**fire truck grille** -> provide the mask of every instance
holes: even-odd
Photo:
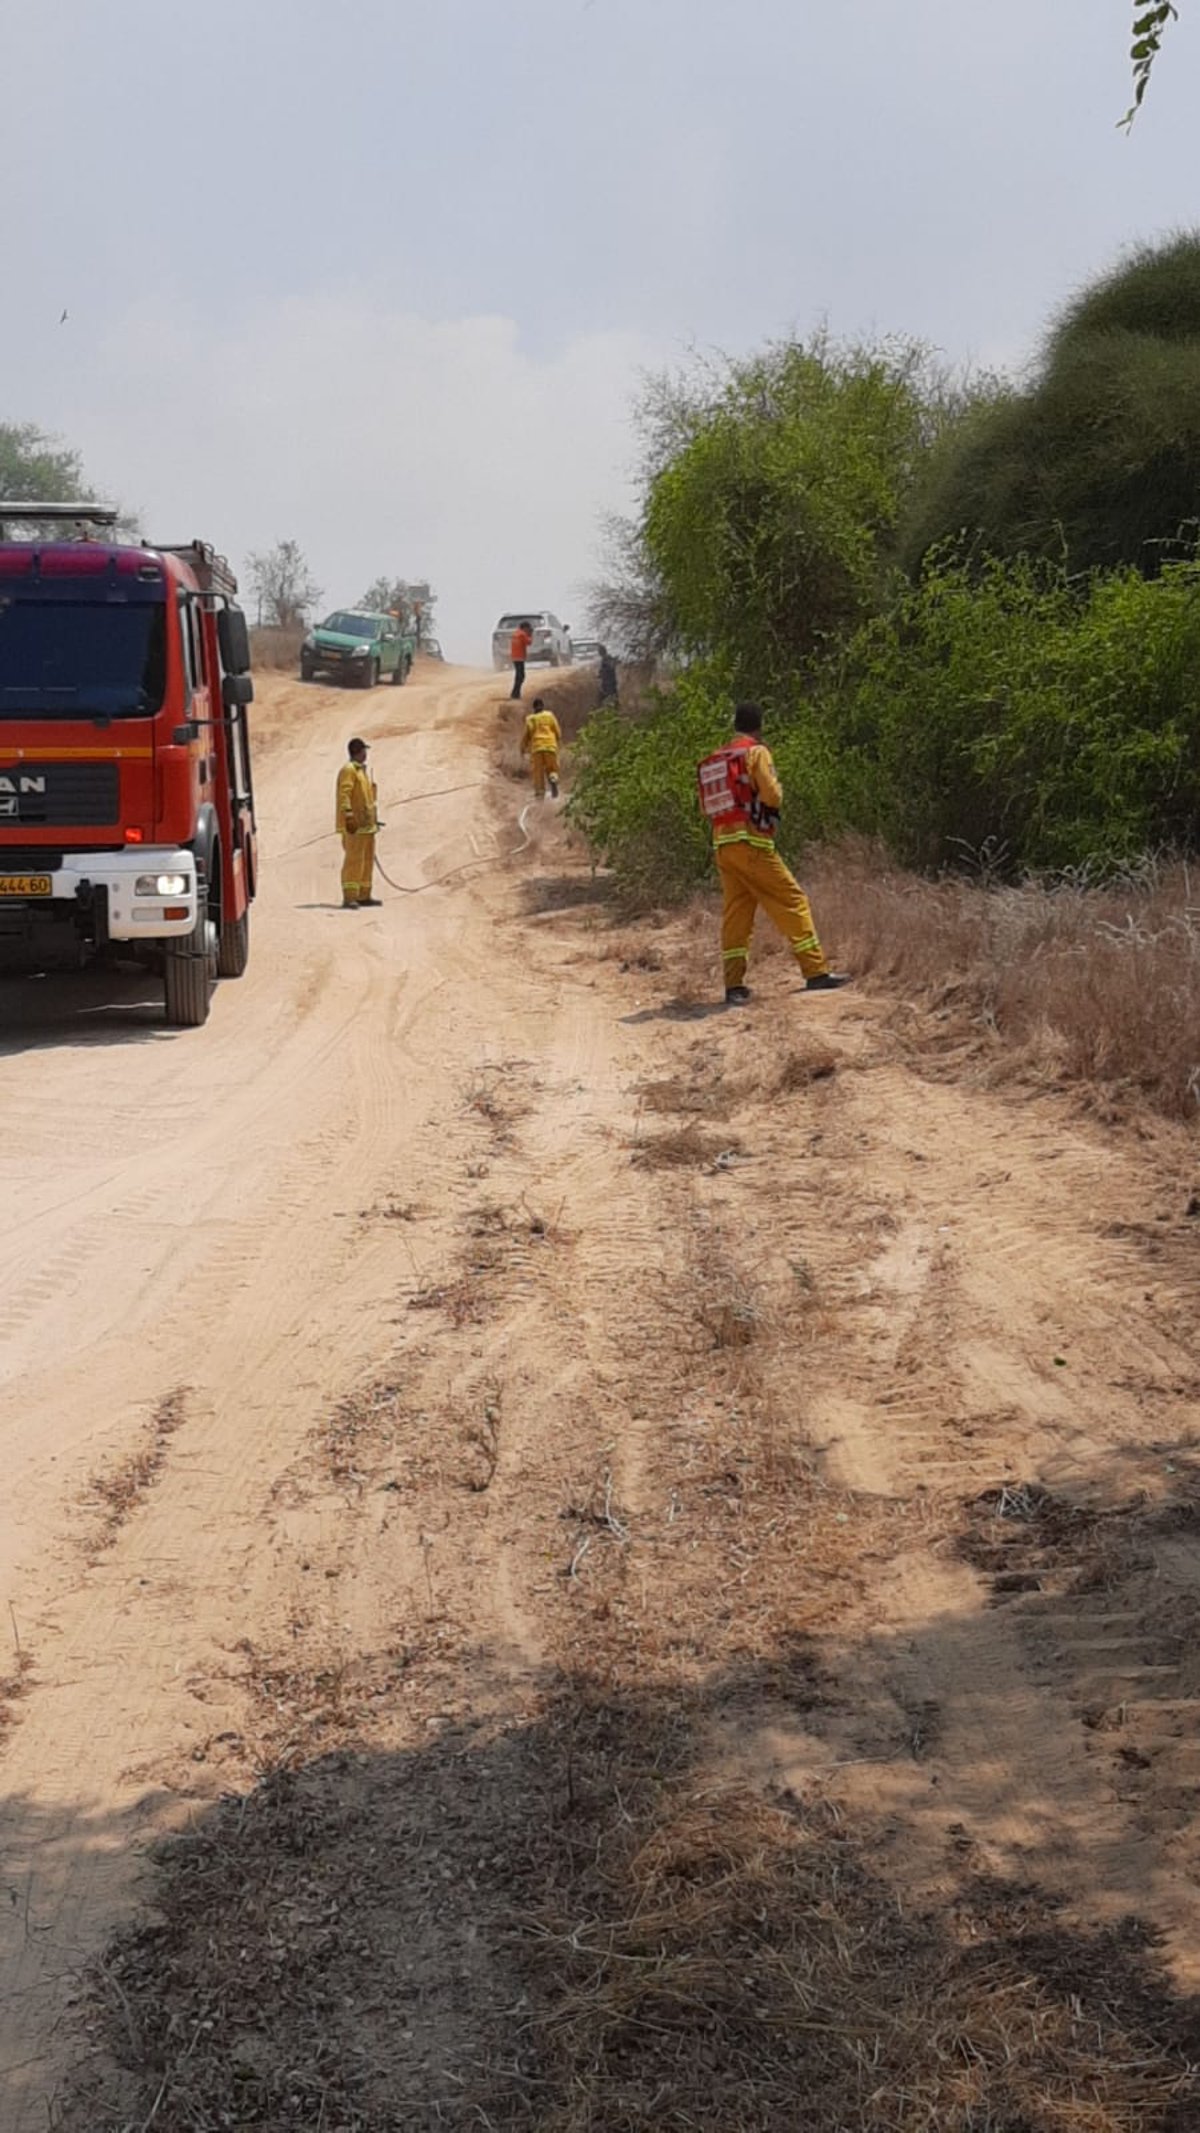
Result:
[[[24,761],[11,768],[0,765],[0,832],[7,826],[60,826],[105,825],[114,823],[119,817],[118,765],[114,762],[89,763]]]

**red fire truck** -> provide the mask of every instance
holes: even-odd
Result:
[[[0,972],[73,969],[97,958],[141,963],[162,973],[167,1022],[195,1027],[207,1019],[214,980],[243,974],[249,953],[249,908],[256,884],[256,836],[247,717],[253,694],[247,629],[230,565],[205,542],[156,547],[118,541],[115,513],[103,507],[0,502]]]

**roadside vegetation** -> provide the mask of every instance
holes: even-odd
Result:
[[[785,852],[867,839],[892,887],[883,931],[904,940],[911,915],[895,903],[919,888],[899,871],[974,884],[974,895],[1041,896],[1076,913],[1072,971],[1094,958],[1088,989],[1102,1018],[1131,969],[1114,962],[1115,938],[1154,939],[1175,1027],[1200,1021],[1189,855],[1200,847],[1200,575],[1195,498],[1200,494],[1200,235],[1143,250],[1069,304],[1047,337],[1037,372],[1021,389],[994,377],[951,378],[911,342],[842,347],[823,336],[654,382],[641,406],[642,492],[638,518],[613,532],[611,580],[597,590],[597,619],[629,658],[674,676],[592,719],[577,748],[573,816],[633,907],[679,901],[709,879],[708,842],[695,804],[695,762],[727,734],[732,701],[760,699],[787,794]],[[1051,1022],[1065,971],[1043,948],[1054,922],[1012,952],[1044,971],[1042,1009]],[[998,907],[973,926],[973,938],[1017,939]],[[1144,1015],[1144,1045],[1162,1040]]]

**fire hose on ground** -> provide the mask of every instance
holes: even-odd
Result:
[[[494,856],[515,857],[527,847],[530,841],[527,819],[531,802],[527,803],[517,818],[522,840],[505,854],[479,856],[450,869],[426,882],[413,886],[397,883],[387,873],[377,855],[374,859],[374,868],[384,882],[396,893],[407,895],[419,894],[474,868],[489,864]],[[389,809],[479,788],[489,781],[480,779],[402,797],[386,803]],[[336,830],[305,841],[280,855],[285,858],[339,835]]]

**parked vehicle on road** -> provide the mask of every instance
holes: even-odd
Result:
[[[229,564],[204,541],[161,547],[117,541],[115,512],[102,506],[0,503],[3,532],[27,522],[31,537],[0,541],[0,972],[70,970],[96,961],[137,962],[162,974],[166,1020],[179,1028],[206,1022],[215,978],[242,976],[249,957],[249,908],[257,884],[257,846],[246,713],[253,696],[248,633]]]
[[[572,640],[572,658],[574,664],[599,665],[602,649],[600,640],[592,638],[578,638]]]
[[[411,669],[416,651],[416,638],[403,630],[397,616],[356,609],[335,611],[308,632],[301,647],[300,678],[309,683],[323,673],[333,680],[370,689],[385,677],[395,685],[402,685]]]
[[[511,641],[513,633],[523,620],[530,629],[532,640],[526,664],[543,664],[555,667],[571,663],[573,655],[569,627],[548,610],[520,609],[502,615],[492,635],[493,669],[501,671],[512,666]]]

